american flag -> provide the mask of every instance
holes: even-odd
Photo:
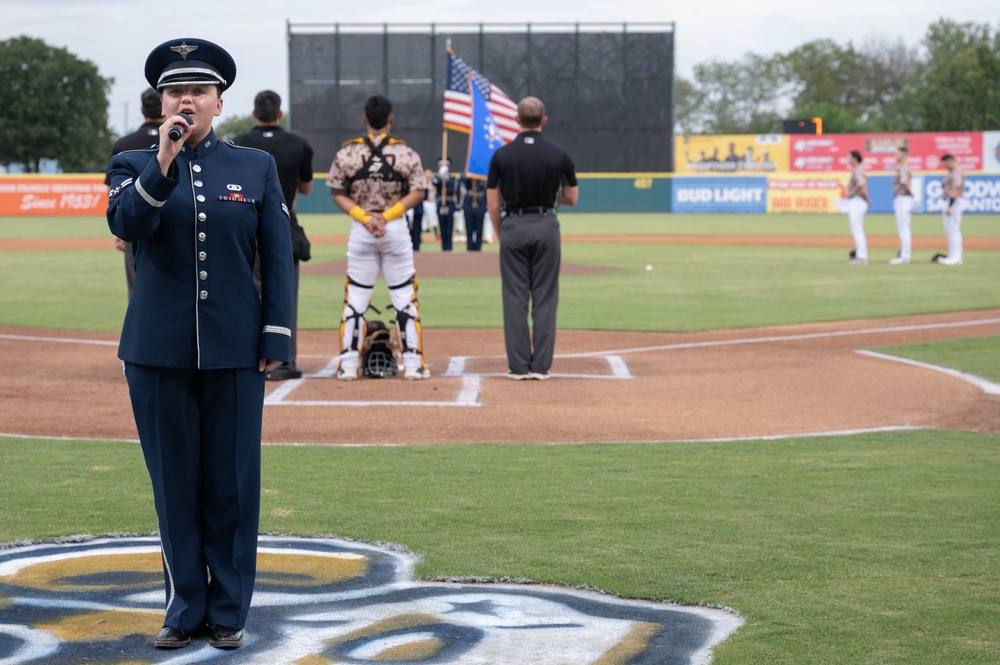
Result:
[[[517,106],[506,94],[469,66],[449,49],[448,85],[444,96],[444,127],[470,134],[472,119],[472,100],[469,87],[470,80],[480,90],[496,122],[505,143],[514,139],[521,130],[516,122]]]

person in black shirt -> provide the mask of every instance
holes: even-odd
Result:
[[[563,147],[543,137],[541,131],[548,120],[543,103],[535,97],[527,97],[518,104],[517,118],[521,131],[515,140],[495,151],[489,166],[487,184],[487,208],[499,243],[505,339],[510,379],[548,379],[554,353],[561,245],[556,208],[559,204],[574,206],[579,198],[574,162]],[[529,333],[527,317],[530,300],[533,330]]]
[[[425,202],[429,201],[430,187],[424,189],[424,200],[419,203],[409,211],[408,221],[410,232],[411,241],[415,252],[419,251],[422,240],[422,234],[425,211]],[[431,170],[425,170],[425,177],[429,187],[433,176]]]
[[[267,373],[267,380],[283,380],[301,378],[302,371],[297,364],[297,322],[300,262],[310,260],[310,243],[302,227],[298,224],[294,205],[297,194],[309,195],[313,182],[313,169],[312,165],[313,149],[305,139],[289,131],[283,130],[279,123],[283,115],[280,96],[275,92],[266,89],[255,97],[253,116],[257,119],[258,125],[250,131],[236,137],[233,142],[237,145],[256,148],[271,154],[275,159],[281,188],[290,212],[290,224],[294,264],[294,288],[292,304],[291,343],[290,361]],[[258,264],[255,268],[255,281],[259,281]]]
[[[163,115],[161,94],[153,88],[149,88],[141,94],[142,113],[145,121],[137,130],[118,139],[113,146],[112,157],[122,151],[148,148],[159,143],[159,127],[164,119]],[[123,252],[126,273],[128,298],[131,299],[135,276],[135,258],[131,244],[115,237],[115,248]],[[110,170],[108,170],[105,180],[105,185],[110,186]]]

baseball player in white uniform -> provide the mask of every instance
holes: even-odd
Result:
[[[933,260],[940,265],[961,265],[963,261],[963,239],[960,228],[962,219],[962,202],[961,198],[964,192],[965,176],[955,157],[950,154],[945,154],[941,160],[942,164],[947,170],[942,186],[942,196],[947,202],[943,215],[943,225],[948,247],[948,252],[946,256],[936,255]]]
[[[912,182],[912,175],[908,162],[908,147],[902,146],[897,149],[896,157],[897,171],[893,184],[894,190],[893,205],[898,233],[900,240],[900,251],[897,257],[888,261],[892,265],[904,265],[910,263],[912,246],[911,220],[914,201],[911,188]]]
[[[390,99],[377,94],[366,101],[364,119],[366,134],[346,142],[334,158],[327,182],[336,205],[353,219],[348,243],[344,306],[340,329],[341,349],[337,378],[349,381],[359,377],[360,353],[366,334],[365,318],[379,270],[384,274],[396,314],[396,328],[405,367],[404,376],[408,381],[428,378],[430,373],[423,360],[421,324],[412,243],[404,214],[422,201],[427,184],[419,155],[400,140],[388,135],[394,120]]]
[[[855,244],[855,250],[851,253],[849,265],[867,265],[868,261],[867,241],[864,229],[865,215],[869,207],[869,199],[867,189],[867,178],[863,166],[863,158],[860,152],[856,150],[850,152],[849,161],[852,169],[852,173],[847,185],[847,202],[846,206],[851,231]]]

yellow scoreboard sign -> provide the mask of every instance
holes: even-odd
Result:
[[[789,139],[788,135],[769,134],[765,135],[699,135],[675,137],[675,174],[710,174],[762,174],[789,171]]]

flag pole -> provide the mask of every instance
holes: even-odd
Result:
[[[442,132],[442,138],[441,159],[446,160],[448,156],[448,131],[447,127],[443,127]],[[451,38],[446,38],[446,52],[450,55],[454,55]]]

